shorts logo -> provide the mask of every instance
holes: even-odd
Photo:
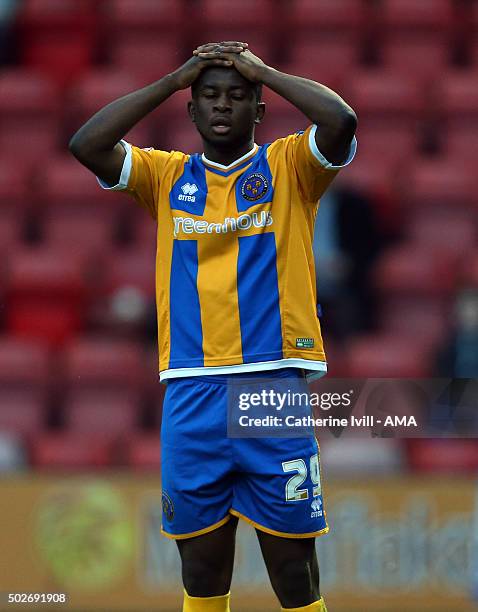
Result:
[[[170,522],[174,519],[174,506],[172,500],[166,492],[162,492],[162,507],[163,513],[167,521]]]
[[[243,183],[241,189],[241,193],[243,198],[249,201],[257,201],[267,192],[269,185],[268,181],[264,175],[260,173],[255,173],[248,176]]]
[[[322,517],[323,513],[322,509],[322,503],[321,499],[317,497],[312,501],[311,506],[312,510],[311,514],[311,518],[318,518]]]
[[[300,337],[296,338],[296,348],[313,348],[314,346],[314,339],[312,338],[303,337]]]

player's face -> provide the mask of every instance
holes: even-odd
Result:
[[[253,137],[254,123],[263,116],[263,104],[258,104],[253,84],[240,75],[238,71],[232,68],[210,68],[203,71],[195,85],[193,100],[190,104],[189,109],[190,115],[203,139],[217,146],[239,146]]]

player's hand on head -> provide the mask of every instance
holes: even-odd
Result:
[[[240,53],[244,51],[248,48],[248,43],[237,41],[223,41],[221,42],[213,42],[204,44],[199,46],[193,51],[193,55],[200,56],[204,59],[211,59],[225,53]]]
[[[222,54],[214,54],[212,58],[206,57],[201,57],[198,55],[193,55],[188,61],[175,71],[172,74],[179,89],[184,89],[190,86],[199,76],[203,69],[213,66],[232,67],[233,63],[229,56],[225,56]]]
[[[249,49],[246,49],[238,55],[227,55],[233,63],[233,65],[243,77],[253,82],[262,82],[262,71],[266,64],[257,56],[252,53]]]

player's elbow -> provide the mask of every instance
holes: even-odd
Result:
[[[86,163],[94,158],[96,152],[96,148],[94,145],[94,140],[82,132],[82,129],[81,129],[73,135],[69,142],[68,147],[69,151],[76,159],[82,163]]]
[[[341,112],[340,115],[339,122],[342,130],[353,135],[357,129],[358,121],[357,115],[353,109],[347,105]]]

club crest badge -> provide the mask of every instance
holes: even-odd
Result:
[[[268,181],[264,175],[260,173],[253,173],[247,177],[244,181],[242,185],[241,190],[242,197],[248,201],[256,201],[260,199],[267,192],[269,185]]]
[[[174,506],[172,500],[166,492],[162,492],[162,507],[163,513],[167,521],[170,522],[174,519]]]

